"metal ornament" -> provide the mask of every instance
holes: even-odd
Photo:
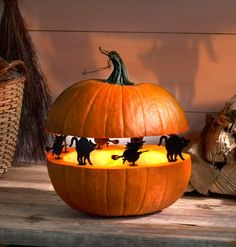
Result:
[[[94,140],[97,145],[96,149],[97,147],[97,149],[101,149],[105,146],[108,147],[109,145],[109,143],[118,144],[119,144],[119,140],[118,139],[112,140],[108,138],[94,138]]]
[[[60,154],[62,153],[63,149],[64,146],[65,150],[64,152],[67,152],[66,145],[67,147],[66,140],[66,136],[64,135],[58,135],[56,136],[55,137],[54,142],[52,147],[48,147],[47,145],[46,150],[47,152],[51,151],[53,156],[55,155],[53,154],[57,155],[56,159],[60,159]]]
[[[167,153],[167,158],[169,162],[173,162],[177,161],[177,156],[179,156],[183,161],[184,159],[183,155],[182,157],[182,152],[183,148],[187,147],[190,142],[190,140],[188,140],[183,137],[173,134],[172,133],[169,137],[162,135],[164,136],[161,136],[158,146],[160,146],[163,140],[165,140],[165,146]]]
[[[88,160],[88,162],[91,166],[92,164],[90,158],[90,154],[95,148],[97,144],[96,144],[84,137],[81,137],[78,141],[78,138],[74,136],[73,138],[72,136],[71,142],[69,146],[71,147],[75,140],[75,146],[77,154],[77,157],[78,165],[86,165]]]
[[[132,138],[131,142],[129,142],[126,144],[126,148],[122,155],[113,155],[110,157],[114,160],[116,160],[120,158],[123,158],[123,165],[126,161],[130,162],[130,166],[136,166],[137,164],[135,163],[139,158],[141,154],[148,151],[149,150],[141,151],[137,151],[142,148],[143,144],[145,141],[140,140],[140,138]]]

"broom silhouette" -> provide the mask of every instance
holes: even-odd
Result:
[[[114,160],[118,160],[119,158],[123,158],[127,156],[124,155],[113,155],[110,157]],[[144,150],[146,151],[141,151],[137,152],[139,155],[145,152],[148,152],[150,150]],[[127,158],[128,158],[129,157],[127,157]]]
[[[113,155],[110,157],[114,160],[118,160],[119,158],[123,158],[123,163],[124,165],[125,161],[131,162],[130,166],[135,166],[135,162],[139,159],[140,155],[145,152],[148,152],[148,150],[143,151],[139,151],[132,149],[126,149],[123,154],[124,155]]]

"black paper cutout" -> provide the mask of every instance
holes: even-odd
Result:
[[[63,149],[64,146],[65,148],[65,153],[66,151],[66,145],[67,147],[66,140],[66,136],[64,135],[58,135],[56,136],[55,137],[54,142],[52,147],[48,147],[47,145],[46,150],[47,152],[51,151],[53,156],[55,155],[53,154],[57,155],[56,159],[60,159],[60,154],[62,153]],[[63,143],[64,141],[64,145]]]
[[[139,139],[141,138],[132,138],[131,142],[129,142],[126,144],[126,148],[122,155],[121,156],[117,155],[113,155],[110,157],[114,160],[116,160],[120,158],[123,158],[123,163],[124,165],[125,161],[131,162],[130,166],[134,166],[138,164],[134,163],[138,160],[141,154],[148,151],[149,150],[141,151],[137,151],[142,148],[143,144],[145,141]]]
[[[97,145],[96,149],[97,147],[97,149],[101,149],[105,146],[108,147],[109,145],[109,143],[118,144],[119,142],[119,140],[115,139],[116,140],[112,140],[108,138],[94,138],[94,140]]]
[[[183,148],[187,147],[190,142],[190,140],[188,140],[183,137],[173,134],[172,133],[169,137],[169,138],[166,136],[161,136],[158,146],[160,146],[162,142],[162,140],[165,140],[165,146],[167,153],[167,158],[169,162],[173,162],[177,161],[177,158],[178,154],[179,156],[183,161],[184,159],[182,152]]]
[[[78,138],[76,137],[72,137],[71,142],[69,146],[71,147],[75,140],[75,146],[77,154],[77,160],[79,165],[86,165],[86,161],[88,161],[89,164],[92,165],[90,158],[90,153],[95,149],[96,145],[96,144],[84,137],[81,137],[78,141]]]

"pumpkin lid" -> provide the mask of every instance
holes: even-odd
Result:
[[[74,84],[61,93],[55,101],[48,115],[46,125],[46,129],[52,133],[84,137],[105,138],[141,137],[146,136],[154,136],[166,134],[176,134],[186,131],[189,127],[183,109],[173,95],[162,87],[151,83],[145,83],[135,84],[129,81],[127,72],[124,64],[118,53],[114,51],[110,52],[100,49],[103,54],[107,55],[112,62],[114,67],[113,71],[107,80],[95,79],[81,81]]]

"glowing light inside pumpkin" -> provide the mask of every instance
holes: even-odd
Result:
[[[92,151],[90,155],[90,159],[93,165],[92,166],[88,164],[87,163],[86,167],[91,168],[99,167],[100,168],[124,167],[125,166],[130,167],[132,166],[129,166],[129,162],[127,160],[123,165],[123,159],[121,158],[117,160],[114,160],[110,157],[113,155],[122,155],[125,149],[125,146],[121,145],[117,146],[118,145],[112,145],[110,146],[100,150],[96,150]],[[148,166],[165,165],[169,164],[169,163],[166,157],[166,151],[164,147],[159,147],[156,145],[144,145],[142,149],[138,151],[143,151],[148,150],[148,152],[142,153],[136,163],[139,166]],[[69,150],[71,151],[65,154],[62,154],[62,160],[66,162],[66,163],[70,163],[76,165],[78,164],[77,159],[77,154],[74,148]],[[183,155],[186,159],[188,156],[187,154],[183,154]]]

